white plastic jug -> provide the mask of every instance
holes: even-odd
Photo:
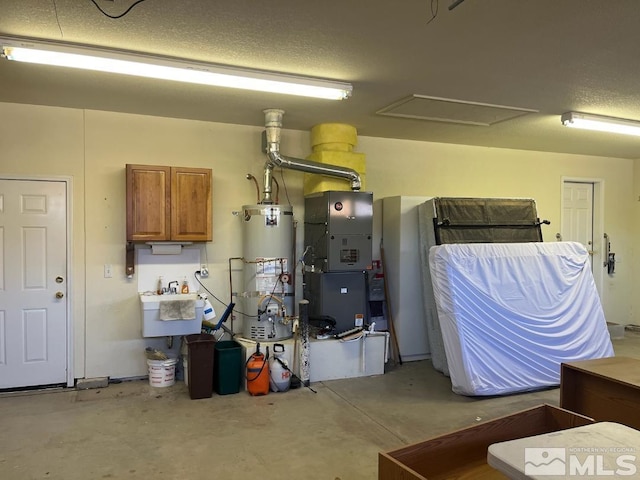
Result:
[[[206,296],[203,296],[204,301],[203,314],[205,321],[209,321],[213,320],[216,316],[215,312],[212,305],[211,304]]]
[[[271,390],[275,392],[284,392],[289,390],[291,382],[291,372],[288,366],[288,364],[284,357],[284,345],[280,344],[274,344],[273,349],[273,357],[270,363],[270,382]]]

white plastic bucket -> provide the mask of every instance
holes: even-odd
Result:
[[[177,358],[170,358],[165,360],[147,360],[149,375],[149,384],[153,387],[165,387],[175,385],[175,366],[177,362]]]

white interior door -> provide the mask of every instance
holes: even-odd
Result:
[[[67,246],[66,183],[55,181],[21,180],[0,180],[0,389],[42,385],[67,383],[67,315]]]
[[[593,249],[593,209],[594,187],[593,183],[568,182],[564,182],[563,189],[562,239],[566,241],[573,241],[582,243],[590,254],[590,258],[592,261]]]

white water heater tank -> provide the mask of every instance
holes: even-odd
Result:
[[[237,296],[242,305],[243,321],[243,336],[249,339],[265,341],[275,341],[292,337],[290,317],[293,313],[294,297],[292,281],[293,259],[293,212],[290,205],[257,204],[242,206],[243,270],[243,291]]]

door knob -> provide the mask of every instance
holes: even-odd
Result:
[[[64,297],[64,293],[61,291],[57,291],[55,295],[57,299],[62,299]]]

